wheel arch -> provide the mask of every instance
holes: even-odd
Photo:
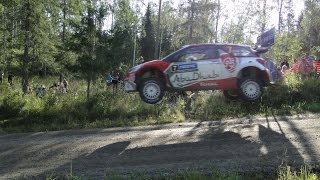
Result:
[[[270,81],[270,77],[268,73],[268,70],[263,70],[257,67],[253,66],[247,66],[240,70],[237,75],[238,82],[242,79],[249,77],[256,78],[260,80],[263,86],[266,86]]]
[[[158,78],[162,81],[164,85],[166,84],[166,80],[165,75],[162,71],[156,68],[146,68],[142,70],[138,73],[137,72],[136,81],[135,79],[137,86],[138,84],[138,88],[139,88],[139,84],[141,83],[143,79],[152,78]]]

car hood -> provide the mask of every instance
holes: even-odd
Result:
[[[163,71],[168,68],[168,67],[170,64],[169,62],[162,60],[153,60],[151,61],[150,61],[140,64],[142,70],[143,69],[148,68],[157,69]]]

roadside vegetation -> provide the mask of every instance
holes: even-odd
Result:
[[[203,171],[188,169],[190,170],[185,170],[174,173],[159,172],[159,175],[152,176],[141,173],[132,173],[124,177],[116,174],[106,175],[103,179],[114,180],[119,180],[123,179],[134,180],[138,179],[149,180],[209,180],[262,180],[266,179],[285,180],[320,180],[320,175],[313,172],[306,166],[301,167],[300,170],[295,170],[289,166],[281,166],[278,171],[273,174],[267,173],[224,173],[218,170],[213,170],[210,172],[203,172]],[[72,180],[76,180],[87,179],[87,178],[76,176],[71,174],[66,176],[62,179]],[[45,179],[52,180],[57,178],[53,175]],[[56,176],[58,177],[61,179],[61,176]]]
[[[86,82],[75,79],[70,79],[70,87],[67,93],[64,94],[48,90],[43,97],[36,96],[34,91],[24,95],[21,91],[21,87],[11,87],[5,84],[0,85],[0,133],[7,133],[48,131],[74,129],[89,128],[101,128],[144,125],[161,124],[166,123],[186,121],[217,121],[223,119],[245,117],[257,115],[263,116],[284,115],[293,115],[299,113],[320,112],[320,80],[312,77],[302,81],[298,76],[288,74],[278,85],[272,86],[265,89],[264,94],[260,103],[247,103],[239,101],[230,101],[226,100],[222,93],[217,91],[213,92],[200,92],[196,98],[177,96],[168,93],[165,98],[161,103],[154,105],[143,103],[137,93],[131,94],[126,93],[121,90],[114,96],[112,92],[112,87],[106,87],[102,79],[94,84],[92,88],[92,96],[88,100],[86,96]],[[40,84],[44,84],[48,86],[57,78],[47,78],[43,79],[33,78],[33,86],[36,87]]]

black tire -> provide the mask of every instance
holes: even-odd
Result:
[[[143,79],[140,85],[139,86],[139,94],[142,100],[147,103],[152,104],[154,104],[162,100],[164,93],[164,86],[161,80],[160,80],[156,78],[146,78],[148,79]]]
[[[263,89],[260,81],[254,78],[248,77],[241,80],[240,79],[239,86],[239,91],[241,99],[248,102],[257,102],[261,100],[262,92],[263,94]]]
[[[224,90],[223,92],[223,96],[224,95],[226,99],[231,100],[237,100],[240,96],[239,91],[237,90]]]

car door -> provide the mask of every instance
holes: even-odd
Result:
[[[221,73],[221,62],[219,59],[219,55],[215,46],[194,46],[185,49],[177,54],[173,59],[166,73],[167,73],[168,79],[172,87],[176,89],[186,90],[190,90],[213,89],[216,85],[213,81],[220,79]]]

